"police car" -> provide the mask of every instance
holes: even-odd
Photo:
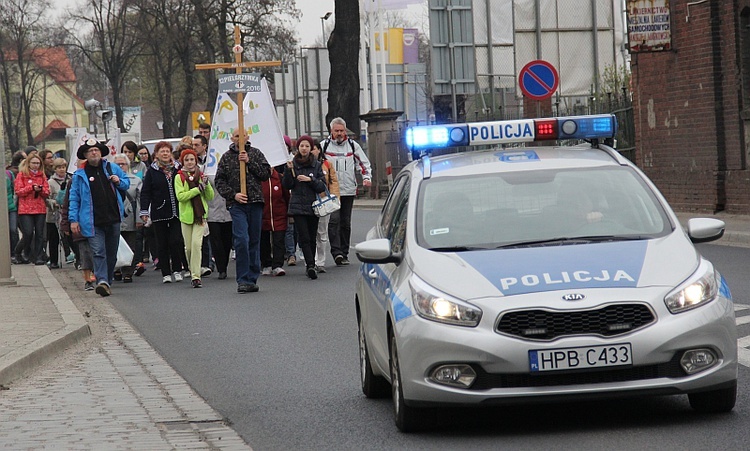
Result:
[[[392,396],[397,427],[405,432],[420,427],[420,407],[452,405],[492,405],[533,400],[686,394],[694,410],[725,413],[735,406],[738,365],[734,307],[728,285],[714,266],[697,252],[693,244],[721,238],[725,223],[711,218],[690,219],[685,230],[656,187],[640,170],[610,146],[618,127],[612,114],[410,128],[405,137],[417,158],[400,172],[376,224],[354,249],[362,264],[355,284],[362,390],[367,397]],[[492,144],[493,149],[430,157],[425,149]],[[580,140],[577,146],[518,147],[543,140]]]

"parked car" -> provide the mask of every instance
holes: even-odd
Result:
[[[420,428],[421,407],[518,403],[534,400],[568,400],[686,394],[693,409],[706,412],[728,412],[735,406],[738,371],[737,336],[732,295],[720,272],[694,248],[694,244],[718,239],[724,234],[724,222],[708,218],[691,219],[684,230],[666,200],[642,171],[604,142],[613,140],[617,124],[614,115],[592,116],[415,127],[407,131],[407,143],[415,152],[415,159],[400,172],[375,226],[354,250],[362,263],[357,277],[355,301],[359,335],[361,386],[366,397],[392,396],[397,427],[404,432]],[[512,145],[545,139],[588,140],[582,145],[497,148],[432,157],[418,150],[457,145]]]

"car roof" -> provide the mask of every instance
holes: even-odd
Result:
[[[471,175],[552,169],[579,168],[630,165],[626,160],[614,150],[605,146],[593,147],[588,144],[573,146],[560,146],[497,148],[485,150],[475,150],[467,152],[423,158],[413,163],[413,169],[422,173],[425,178]]]

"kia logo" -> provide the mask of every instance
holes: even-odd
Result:
[[[562,299],[566,301],[579,301],[584,299],[585,297],[584,295],[576,293],[572,293],[570,294],[566,294],[562,296]]]

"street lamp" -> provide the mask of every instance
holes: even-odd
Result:
[[[327,43],[326,39],[324,22],[329,19],[332,14],[332,12],[328,11],[325,15],[320,17],[321,21],[321,28],[323,41],[323,45],[327,47]]]

